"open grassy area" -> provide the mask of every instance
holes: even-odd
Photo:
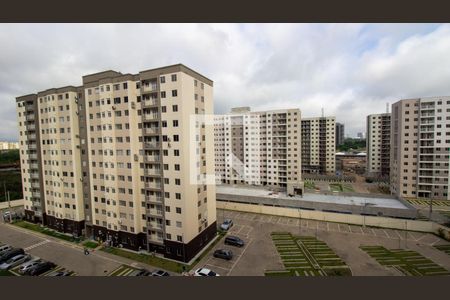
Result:
[[[4,183],[6,186],[6,190],[9,191],[10,199],[13,200],[22,199],[23,197],[22,186],[22,182],[20,170],[12,170],[4,171],[0,170],[0,202],[6,201],[4,190]]]
[[[315,189],[315,183],[312,181],[308,181],[307,179],[304,183],[305,188],[308,189]]]
[[[30,230],[38,232],[57,238],[67,241],[71,242],[75,242],[77,243],[81,241],[79,239],[75,239],[70,235],[64,234],[40,225],[31,223],[26,221],[18,221],[13,223],[13,225]]]
[[[361,246],[360,248],[366,252],[378,262],[382,265],[394,268],[408,276],[421,276],[444,275],[450,275],[450,272],[437,264],[414,251],[401,249],[389,250],[381,246]]]
[[[450,255],[450,245],[436,245],[438,246],[433,246],[437,249],[444,252],[449,255]]]
[[[350,184],[333,183],[329,184],[330,190],[333,192],[354,192],[354,190],[351,184]]]
[[[325,242],[318,240],[314,237],[303,236],[299,237],[295,236],[288,232],[275,232],[271,234],[275,246],[279,254],[285,268],[284,270],[267,270],[265,273],[266,276],[351,276],[351,271],[345,263],[328,246]]]

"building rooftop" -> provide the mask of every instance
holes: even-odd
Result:
[[[295,200],[296,199],[304,201],[317,202],[336,204],[341,204],[359,206],[367,206],[385,208],[410,209],[402,203],[402,202],[394,198],[353,196],[331,195],[308,193],[304,194],[303,197],[297,196],[289,197],[286,193],[280,192],[273,192],[267,189],[262,188],[220,185],[216,185],[216,193],[221,194],[228,194],[242,196],[249,196],[266,198]]]

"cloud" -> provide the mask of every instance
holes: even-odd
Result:
[[[111,69],[126,73],[134,73],[143,70],[178,63],[183,63],[215,81],[214,93],[216,113],[226,113],[234,106],[250,106],[255,110],[297,107],[302,110],[302,115],[308,117],[320,115],[323,107],[326,115],[335,115],[338,121],[346,123],[346,131],[352,135],[365,130],[365,118],[367,114],[385,112],[385,102],[393,102],[403,97],[417,97],[439,95],[450,95],[450,87],[447,83],[450,73],[450,26],[437,24],[0,24],[0,43],[2,47],[0,58],[0,116],[2,122],[0,129],[0,139],[17,140],[18,136],[15,113],[15,97],[53,87],[81,84],[81,77],[86,74]]]

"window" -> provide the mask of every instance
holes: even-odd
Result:
[[[177,90],[172,90],[172,97],[177,97]]]
[[[166,98],[166,93],[167,92],[163,91],[161,93],[161,98]]]
[[[181,214],[181,208],[180,207],[176,207],[176,213]]]
[[[173,120],[173,127],[178,127],[178,120]]]
[[[174,74],[172,75],[171,76],[171,81],[173,82],[177,81],[177,76],[178,75]]]
[[[127,89],[128,87],[127,83],[125,83],[127,82],[123,83],[123,89]]]
[[[165,83],[165,76],[161,76],[160,79],[160,83]]]

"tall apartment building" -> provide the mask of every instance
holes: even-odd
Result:
[[[388,177],[390,172],[390,160],[391,126],[391,113],[384,113],[382,114],[374,114],[367,116],[367,172],[371,176]]]
[[[338,123],[337,121],[336,126],[336,137],[335,139],[336,143],[336,148],[344,143],[345,135],[345,127],[343,123]]]
[[[314,118],[303,118],[301,121],[301,136],[302,144],[301,148],[302,158],[302,169],[303,173],[328,174],[335,174],[335,149],[336,151],[335,134],[336,126],[335,121],[335,117],[316,117]]]
[[[291,109],[251,112],[249,107],[232,108],[231,113],[215,116],[215,123],[216,182],[227,184],[243,184],[267,186],[274,189],[286,190],[291,194],[300,194],[304,191],[301,176],[301,133],[300,129],[301,113],[299,109]]]
[[[450,131],[450,97],[434,97],[400,100],[392,105],[391,126],[391,160],[390,169],[391,193],[401,197],[415,197],[437,199],[450,199],[449,191]]]
[[[40,221],[52,228],[65,232],[82,234],[123,246],[134,250],[145,249],[158,252],[172,259],[189,261],[216,235],[215,185],[207,183],[205,176],[214,174],[213,125],[204,124],[201,118],[213,112],[213,81],[180,64],[141,72],[137,74],[124,74],[114,71],[109,71],[83,76],[83,85],[79,87],[66,87],[17,98],[20,136],[25,211],[29,220]]]

